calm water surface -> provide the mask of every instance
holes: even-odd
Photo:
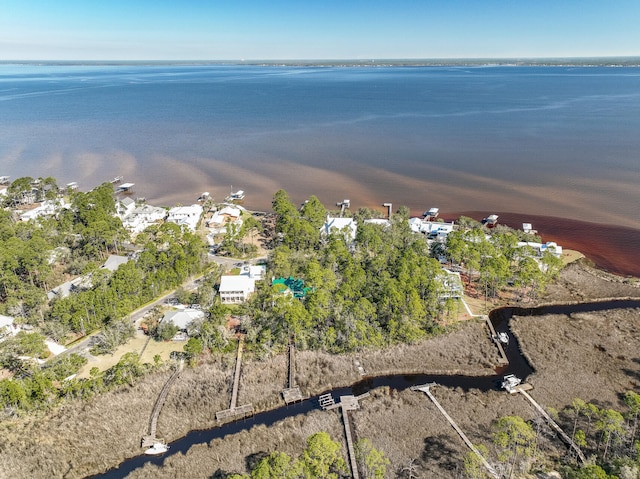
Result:
[[[313,67],[225,65],[0,65],[0,176],[56,176],[61,184],[76,180],[84,190],[120,174],[137,185],[135,194],[158,204],[192,203],[203,190],[220,200],[232,188],[247,191],[246,207],[266,210],[276,189],[285,188],[297,203],[315,193],[327,206],[348,197],[353,207],[379,206],[383,202],[408,205],[417,214],[434,205],[445,211],[497,211],[565,218],[640,229],[640,161],[640,67]]]

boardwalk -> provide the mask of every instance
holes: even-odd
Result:
[[[344,426],[348,452],[352,474],[352,479],[359,479],[359,476],[353,443],[350,424],[347,410],[342,407],[342,414]]]
[[[456,431],[471,450],[475,453],[489,473],[495,478],[499,479],[500,477],[496,470],[489,464],[479,450],[475,447],[456,423],[448,414],[432,394],[430,391],[430,387],[436,385],[435,383],[430,383],[419,386],[415,386],[410,389],[424,392],[431,400]]]
[[[580,448],[560,427],[538,403],[523,389],[517,387],[517,392],[521,393],[538,411],[546,420],[551,427],[556,431],[563,441],[573,449],[583,464],[586,464],[587,460]]]
[[[283,390],[282,393],[283,398],[286,404],[289,404],[293,402],[301,401],[305,399],[302,394],[299,388],[295,384],[295,348],[292,339],[289,344],[289,352],[288,356],[289,360],[288,368],[288,387]]]
[[[230,407],[232,410],[236,408],[238,391],[240,374],[242,355],[244,344],[244,336],[241,336],[239,341],[237,355],[236,365],[234,375],[234,379],[233,383],[231,400]]]
[[[148,447],[157,442],[156,433],[157,421],[161,410],[171,387],[183,369],[184,361],[181,360],[178,367],[164,385],[156,401],[150,418],[148,434],[142,438],[142,447]]]
[[[253,406],[249,404],[241,406],[237,406],[237,402],[242,356],[244,344],[244,336],[241,336],[239,340],[236,363],[231,396],[230,408],[225,410],[219,411],[215,414],[218,421],[240,415],[247,415],[253,413]]]
[[[325,410],[330,410],[340,408],[342,415],[349,459],[353,479],[359,479],[359,475],[353,442],[350,423],[347,411],[359,409],[359,400],[369,397],[369,393],[368,392],[358,396],[348,395],[339,397],[341,402],[335,403],[331,394],[326,394],[319,397],[321,407]]]
[[[507,357],[502,344],[497,338],[498,338],[497,332],[495,330],[489,316],[484,316],[486,322],[490,331],[491,337],[496,345],[498,349],[500,357],[499,364],[503,366],[509,364]]]

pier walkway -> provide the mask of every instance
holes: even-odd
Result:
[[[182,371],[184,366],[184,360],[181,360],[177,368],[164,385],[155,403],[150,419],[148,435],[142,437],[141,446],[144,447],[149,447],[158,441],[156,434],[157,421],[161,410],[171,387]]]
[[[299,387],[295,383],[295,347],[292,339],[289,344],[288,365],[288,381],[287,388],[283,389],[282,396],[286,404],[289,404],[293,402],[301,401],[308,398],[303,397]]]
[[[240,415],[245,415],[253,413],[253,408],[252,404],[249,404],[241,406],[237,406],[237,400],[239,384],[242,356],[244,345],[244,336],[241,336],[238,343],[238,347],[236,363],[232,388],[231,400],[229,409],[216,412],[216,418],[218,421]]]
[[[431,400],[467,445],[477,456],[490,474],[492,476],[496,479],[500,479],[500,477],[496,470],[491,466],[477,448],[475,447],[453,419],[448,414],[432,394],[430,391],[430,387],[436,385],[436,382],[412,387],[411,390],[424,392]]]
[[[516,391],[523,395],[535,408],[545,419],[552,428],[557,432],[560,437],[569,447],[575,451],[578,457],[583,464],[586,464],[587,460],[580,448],[561,428],[539,404],[528,394],[524,388],[516,387]]]
[[[320,405],[325,410],[341,409],[344,427],[348,453],[353,479],[359,479],[359,475],[352,435],[350,421],[348,415],[348,411],[352,410],[356,410],[360,408],[359,404],[359,400],[369,397],[369,393],[368,392],[358,396],[348,395],[344,396],[340,396],[340,401],[335,403],[331,394],[327,394],[320,396]]]
[[[509,364],[504,348],[498,337],[497,333],[488,315],[485,315],[484,318],[490,331],[490,334],[492,339],[496,345],[500,355],[499,364],[500,366],[504,366]]]

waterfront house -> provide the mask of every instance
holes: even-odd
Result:
[[[182,226],[183,225],[192,231],[195,231],[198,223],[203,212],[203,206],[196,204],[189,206],[182,206],[171,208],[168,213],[166,221],[175,223]]]
[[[125,197],[116,201],[116,216],[123,220],[130,214],[134,211],[135,207],[135,201],[129,197]]]
[[[520,242],[516,245],[519,247],[524,247],[526,246],[532,248],[536,254],[537,257],[542,257],[545,252],[548,252],[559,258],[562,256],[563,250],[562,246],[557,245],[557,243],[553,242],[540,243],[532,242]]]
[[[133,235],[137,234],[143,231],[150,226],[162,222],[167,215],[167,209],[146,204],[143,204],[132,210],[123,220],[123,226]]]
[[[345,240],[349,243],[355,241],[357,230],[357,223],[351,218],[343,218],[327,216],[326,222],[320,229],[321,236],[325,237],[332,233],[341,232],[344,234]]]
[[[429,221],[415,217],[409,219],[409,224],[410,228],[413,232],[425,234],[428,238],[440,241],[446,241],[446,236],[454,230],[454,222],[448,223],[440,221]]]

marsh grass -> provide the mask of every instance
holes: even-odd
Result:
[[[0,423],[0,478],[78,478],[104,471],[141,452],[140,440],[147,427],[156,397],[171,373],[168,369],[139,379],[134,387],[127,386],[84,401],[70,401],[46,415],[14,419]],[[562,410],[576,397],[621,410],[620,393],[639,386],[640,312],[629,310],[601,313],[584,313],[577,315],[515,318],[511,326],[537,371],[530,379],[533,397],[544,406]],[[349,385],[361,379],[355,360],[363,366],[368,376],[412,372],[463,372],[467,374],[491,374],[498,355],[481,320],[466,321],[445,336],[432,338],[415,345],[401,345],[382,351],[369,351],[341,356],[309,351],[297,352],[295,378],[304,395],[312,396],[332,388]],[[454,478],[467,451],[464,444],[423,393],[382,388],[361,402],[361,409],[350,414],[356,439],[368,438],[392,460],[387,475],[393,477],[413,460],[420,477]],[[148,465],[133,473],[131,477],[223,477],[226,472],[245,472],[259,455],[280,450],[296,456],[303,450],[307,436],[319,431],[328,431],[334,440],[344,441],[339,413],[314,410],[306,415],[288,418],[269,428],[261,426],[202,445],[196,445],[186,453],[168,457],[163,469]],[[229,407],[235,353],[207,358],[194,369],[186,369],[172,387],[158,421],[158,435],[169,442],[183,436],[190,430],[216,426],[215,412]],[[533,409],[523,398],[498,392],[483,393],[438,387],[432,392],[474,443],[490,444],[492,423],[501,416],[515,414],[535,420]],[[287,359],[285,354],[259,361],[248,354],[243,362],[238,404],[252,403],[258,412],[282,405],[280,394],[287,381]],[[594,297],[639,296],[635,283],[607,279],[571,264],[549,292],[548,301],[580,300],[590,293]]]

